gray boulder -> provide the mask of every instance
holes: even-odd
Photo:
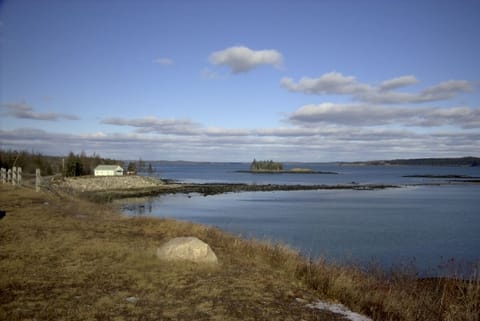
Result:
[[[218,260],[217,257],[208,244],[195,237],[179,237],[170,240],[157,249],[157,257],[166,260],[180,260],[201,263],[217,264]]]

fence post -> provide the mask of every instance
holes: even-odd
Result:
[[[11,169],[8,169],[7,174],[7,183],[11,183],[12,176],[12,172]]]
[[[11,180],[12,185],[16,185],[17,183],[17,169],[14,165],[12,168],[12,182]]]
[[[36,192],[39,192],[40,190],[41,172],[40,169],[37,168],[36,171],[36,177],[35,186]]]
[[[22,185],[22,169],[23,168],[19,167],[17,169],[17,183],[18,185]]]
[[[1,181],[4,185],[6,182],[6,170],[5,168],[1,168],[0,173],[1,171]]]

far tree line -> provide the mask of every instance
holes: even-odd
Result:
[[[50,176],[58,174],[69,177],[89,175],[93,175],[95,167],[99,165],[120,165],[130,173],[143,172],[153,173],[153,169],[152,164],[141,160],[137,161],[131,161],[125,166],[124,162],[108,158],[102,157],[95,153],[88,155],[84,152],[77,154],[71,152],[66,156],[50,156],[35,152],[11,150],[0,150],[0,167],[7,168],[18,167],[22,167],[23,172],[33,174],[37,168],[41,170],[42,175]]]

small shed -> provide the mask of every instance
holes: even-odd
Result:
[[[122,176],[124,172],[123,168],[121,166],[117,165],[99,165],[95,168],[94,172],[94,176]]]

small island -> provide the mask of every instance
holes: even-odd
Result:
[[[325,171],[316,171],[312,169],[306,168],[293,168],[285,170],[282,163],[275,162],[272,160],[268,160],[258,161],[254,159],[251,164],[249,170],[237,171],[242,173],[265,174],[339,174],[335,172]]]

